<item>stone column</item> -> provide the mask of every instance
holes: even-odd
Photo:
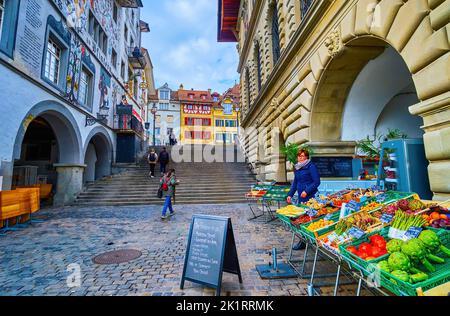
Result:
[[[2,178],[2,180],[0,184],[0,191],[4,191],[11,190],[12,184],[13,173],[14,165],[13,167],[13,162],[5,161],[1,161],[0,164],[0,175]]]
[[[427,159],[431,162],[428,168],[430,185],[434,195],[434,200],[444,201],[450,199],[450,181],[449,177],[450,163],[450,91],[441,95],[422,102],[418,104],[411,106],[409,110],[414,115],[419,115],[424,119],[424,124],[423,128],[425,132],[424,137],[424,143]]]
[[[87,166],[78,164],[54,164],[55,169],[56,168],[58,176],[57,181],[57,189],[54,201],[54,206],[64,206],[70,204],[74,202],[78,194],[82,191],[83,185],[83,177],[84,171]]]

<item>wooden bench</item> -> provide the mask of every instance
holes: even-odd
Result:
[[[7,224],[6,227],[8,227],[10,223],[8,221],[12,219],[16,219],[18,217],[27,213],[23,208],[23,202],[21,202],[23,195],[24,194],[19,192],[15,190],[13,191],[0,191],[0,220],[3,224],[6,220]]]
[[[35,187],[31,187],[29,188],[21,188],[10,191],[0,191],[0,228],[4,228],[8,229],[11,225],[28,222],[31,218],[31,214],[32,214],[40,210],[40,189]]]
[[[29,188],[17,188],[16,191],[20,192],[20,196],[21,196],[20,200],[22,205],[21,207],[25,214],[21,216],[20,221],[21,224],[28,222],[31,218],[31,214],[34,214],[40,210],[40,187],[31,187]]]

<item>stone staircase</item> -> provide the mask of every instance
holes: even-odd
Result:
[[[176,189],[176,204],[212,204],[235,203],[246,203],[245,194],[256,180],[247,168],[245,163],[208,163],[204,162],[194,163],[172,163],[168,167],[176,169],[177,178],[181,183]],[[82,206],[106,206],[162,204],[163,200],[156,197],[157,190],[159,186],[159,164],[156,169],[156,176],[153,180],[148,176],[149,168],[144,160],[140,165],[130,165],[122,167],[123,171],[119,174],[101,180],[87,187],[85,191],[79,195],[75,204]]]

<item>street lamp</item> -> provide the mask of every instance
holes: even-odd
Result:
[[[241,109],[239,104],[237,103],[233,105],[234,109],[234,110],[237,114],[237,135],[239,139],[240,130],[239,121],[239,114]]]
[[[155,136],[156,128],[156,117],[157,109],[156,104],[153,104],[153,106],[151,110],[151,114],[152,113],[154,117],[153,124],[153,146],[156,146],[156,134]]]

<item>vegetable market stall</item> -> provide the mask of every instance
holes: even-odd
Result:
[[[375,192],[368,190],[346,190],[315,200],[310,200],[307,204],[278,210],[277,216],[292,233],[291,249],[295,238],[298,237],[307,242],[300,271],[294,265],[299,262],[292,259],[292,249],[289,255],[289,262],[302,278],[311,277],[308,292],[312,295],[316,294],[314,280],[319,256],[337,264],[336,280],[334,292],[336,296],[341,273],[351,277],[358,283],[357,294],[359,296],[362,283],[378,294],[389,295],[388,291],[396,295],[416,295],[420,290],[425,291],[450,281],[449,259],[444,257],[439,251],[435,254],[429,253],[439,245],[447,246],[449,225],[448,208],[434,204],[430,209],[416,194],[396,192]],[[405,244],[401,249],[402,256],[398,254],[394,256],[408,257],[412,270],[394,270],[389,272],[382,270],[380,266],[389,266],[389,249],[383,248],[383,244],[396,243],[395,239]],[[310,247],[314,250],[313,268],[310,275],[305,275],[304,269]],[[428,266],[428,274],[424,272],[423,257],[428,255],[435,260],[436,268]],[[359,204],[347,214],[341,211],[346,207],[345,202],[353,208],[355,203]],[[435,246],[426,248],[423,241],[405,241],[415,239],[424,239]],[[419,267],[412,267],[414,262],[420,262]],[[435,235],[431,234],[433,230],[441,230]],[[440,227],[430,229],[431,225]]]
[[[285,204],[290,190],[290,186],[282,183],[274,183],[259,183],[252,186],[250,191],[245,195],[248,205],[253,216],[248,220],[252,220],[264,216],[267,218],[266,222],[270,222],[277,219],[275,212],[274,207],[280,208],[282,204]]]

